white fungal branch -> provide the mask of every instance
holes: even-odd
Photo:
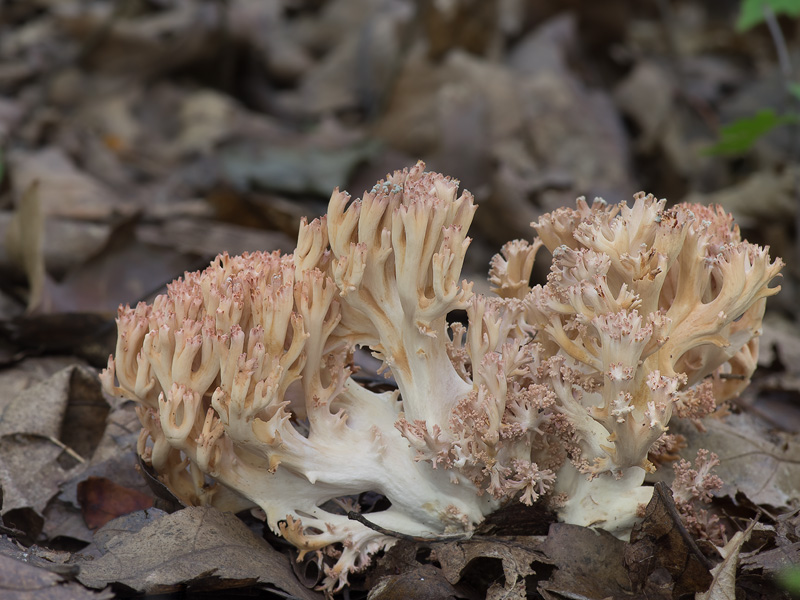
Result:
[[[266,512],[268,525],[301,549],[334,558],[326,568],[325,590],[341,589],[350,573],[367,567],[371,555],[396,540],[332,508],[330,501],[371,491],[385,495],[392,506],[368,515],[377,527],[413,536],[468,535],[490,513],[514,497],[529,505],[545,496],[558,501],[561,519],[626,535],[653,489],[643,485],[645,472],[655,469],[647,453],[664,439],[672,413],[697,422],[720,402],[741,390],[754,369],[765,299],[780,288],[768,287],[783,265],[761,248],[743,241],[722,209],[682,205],[669,209],[651,196],[637,195],[632,206],[579,200],[575,209],[560,209],[533,223],[538,239],[509,242],[491,263],[490,282],[498,296],[480,297],[461,276],[475,204],[469,192],[458,193],[458,181],[425,170],[423,163],[388,176],[356,201],[338,190],[332,194],[327,215],[310,223],[303,220],[294,254],[258,253],[218,257],[205,271],[185,274],[151,304],[119,309],[117,349],[101,379],[109,392],[135,400],[143,431],[137,450],[182,502],[238,510],[256,505]],[[352,379],[351,355],[356,346],[368,348],[394,377],[398,391],[374,392]],[[536,253],[544,245],[554,258],[546,285],[530,286],[530,275]],[[448,327],[447,314],[456,309],[466,310],[469,324]],[[707,375],[740,375],[735,381]]]

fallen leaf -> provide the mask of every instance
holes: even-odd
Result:
[[[44,219],[43,234],[34,233],[43,237],[43,249],[44,263],[47,273],[55,277],[61,277],[69,271],[78,267],[90,258],[100,252],[107,242],[111,233],[111,225],[58,219]],[[0,239],[6,239],[6,245],[10,244],[11,227],[14,220],[18,218],[21,206],[16,212],[0,212]],[[12,256],[4,256],[0,248],[0,267],[13,269]],[[31,244],[32,239],[25,239],[26,245]]]
[[[96,529],[104,525],[113,519],[136,511],[145,509],[153,506],[153,498],[138,491],[127,488],[102,477],[90,477],[78,484],[77,490],[78,500],[81,506],[83,518],[90,529]]]
[[[38,515],[43,515],[49,503],[60,491],[62,486],[85,470],[105,433],[109,407],[103,396],[95,373],[79,365],[71,365],[47,378],[19,391],[7,403],[0,402],[0,483],[3,493],[2,515],[6,516],[13,511],[31,509]]]
[[[195,153],[200,154],[206,154],[211,152],[217,144],[225,140],[231,134],[233,121],[237,108],[232,98],[209,89],[183,95],[178,113],[180,122],[180,132],[167,150],[168,154],[177,158]]]
[[[736,572],[740,551],[743,544],[749,539],[752,528],[752,523],[748,530],[736,532],[724,547],[718,549],[724,561],[711,570],[713,580],[708,590],[695,596],[696,600],[736,600]]]
[[[92,312],[115,313],[120,304],[134,303],[151,294],[161,291],[162,287],[185,272],[204,268],[207,263],[205,258],[198,260],[197,256],[187,255],[167,247],[157,247],[134,240],[127,240],[121,235],[114,247],[89,261],[79,269],[60,282],[57,301],[63,312],[86,313]]]
[[[238,255],[244,252],[281,250],[287,251],[296,245],[296,241],[281,232],[263,230],[213,221],[204,221],[192,219],[171,220],[159,225],[143,225],[137,228],[137,237],[144,242],[156,245],[166,245],[181,252],[196,254],[202,256],[213,256],[225,252],[231,255]]]
[[[0,555],[26,563],[34,567],[40,568],[55,574],[73,578],[78,572],[78,566],[67,564],[71,555],[69,552],[53,550],[36,545],[25,546],[5,535],[0,535]]]
[[[462,597],[453,586],[444,576],[441,570],[431,565],[420,565],[399,575],[387,576],[379,580],[370,591],[367,600],[405,600],[411,598],[418,600],[448,600]]]
[[[70,503],[62,500],[58,495],[47,504],[42,516],[44,520],[41,529],[41,535],[48,540],[53,540],[61,547],[77,550],[91,543],[93,538],[93,532],[88,527],[80,510]]]
[[[763,322],[763,330],[759,340],[759,349],[758,362],[759,366],[770,366],[778,359],[783,370],[791,373],[800,374],[800,330],[794,322],[779,314],[767,314]]]
[[[782,546],[769,550],[756,552],[741,556],[741,566],[744,571],[752,572],[759,570],[763,573],[774,576],[778,575],[786,569],[800,565],[800,541],[786,546]]]
[[[739,227],[746,228],[773,222],[778,222],[793,218],[795,208],[794,181],[798,175],[796,167],[783,170],[766,169],[752,173],[730,186],[711,193],[693,193],[684,198],[684,202],[706,204],[720,204],[726,211],[732,213]],[[752,202],[755,193],[760,202]]]
[[[678,420],[670,424],[671,433],[683,435],[687,441],[687,446],[681,453],[685,456],[694,456],[699,448],[712,449],[719,456],[720,462],[715,471],[723,482],[722,488],[714,495],[735,498],[738,493],[743,493],[752,503],[777,507],[790,506],[800,495],[800,442],[793,436],[771,430],[770,426],[749,412],[731,414],[723,418],[708,418],[703,421],[706,431],[700,434],[692,424]]]
[[[97,532],[99,556],[94,559],[80,562],[81,570],[77,580],[89,587],[101,588],[111,583],[118,583],[147,594],[168,593],[190,584],[196,589],[226,589],[256,584],[273,585],[302,599],[321,599],[322,595],[307,589],[296,580],[287,557],[274,550],[266,541],[257,537],[234,515],[205,507],[190,507],[169,515],[158,514],[137,531],[117,530],[118,520],[111,521]],[[139,512],[123,518],[122,524],[126,527]]]
[[[538,590],[546,600],[560,600],[564,598],[598,598],[596,599],[630,597],[633,591],[624,562],[624,552],[626,544],[605,531],[561,523],[554,523],[550,528],[548,535],[541,548],[555,569],[549,580],[539,582]]]
[[[61,467],[57,461],[64,451],[57,441],[24,434],[11,434],[0,437],[0,486],[3,492],[3,505],[0,513],[5,517],[14,509],[32,509],[41,516],[49,500],[58,493],[60,484],[70,478],[72,471]]]
[[[687,533],[682,534],[680,530],[680,522],[676,522],[677,510],[670,512],[667,502],[671,502],[671,491],[665,486],[661,489],[669,495],[666,499],[656,492],[648,504],[642,522],[635,525],[631,537],[630,544],[624,549],[625,563],[630,575],[630,579],[636,591],[650,596],[655,589],[661,590],[665,598],[677,598],[686,593],[693,593],[705,590],[711,581],[708,570],[698,556],[696,546],[692,549],[686,539]]]
[[[37,436],[49,439],[58,437],[61,429],[61,423],[67,408],[69,392],[69,384],[76,366],[66,367],[45,380],[34,384],[12,396],[8,395],[0,401],[0,437],[16,434],[24,434]]]
[[[2,412],[0,416],[0,485],[3,491],[3,504],[1,514],[6,515],[12,510],[29,508],[41,515],[50,499],[57,494],[60,484],[70,477],[77,460],[83,458],[59,439],[63,419],[68,407],[70,395],[70,383],[77,368],[74,364],[56,373],[49,378],[20,391],[12,397],[11,401],[0,405]],[[63,466],[57,461],[65,452],[74,454]]]
[[[104,600],[114,598],[114,594],[109,591],[94,592],[86,589],[78,584],[65,582],[61,576],[4,555],[0,554],[0,600]]]
[[[105,366],[108,355],[114,346],[116,335],[116,328],[111,314],[56,312],[58,313],[25,315],[0,322],[0,336],[4,337],[17,351],[15,358],[19,360],[20,355],[37,356],[37,355],[68,354],[80,357],[97,367]]]
[[[311,193],[327,197],[335,187],[343,187],[347,182],[350,174],[355,167],[375,154],[380,146],[373,140],[366,140],[338,148],[292,147],[244,142],[222,150],[220,156],[222,172],[226,179],[238,189],[246,190],[252,186],[262,189],[294,194]]]
[[[667,124],[667,117],[675,105],[675,85],[668,71],[657,62],[649,60],[639,61],[632,71],[615,89],[614,100],[623,112],[634,121],[641,131],[638,143],[640,150],[647,152],[652,150],[662,140],[664,128]]]
[[[10,172],[14,193],[21,199],[34,183],[38,182],[38,194],[40,198],[42,213],[46,216],[57,216],[75,219],[96,220],[106,220],[115,214],[129,212],[129,207],[107,186],[78,169],[62,149],[53,147],[33,152],[16,151],[9,153]]]
[[[531,566],[532,562],[546,563],[551,562],[541,550],[544,537],[525,536],[510,538],[496,538],[489,541],[478,540],[434,545],[434,551],[437,559],[441,565],[444,576],[452,584],[458,583],[466,572],[475,568],[473,562],[480,559],[497,559],[501,560],[504,584],[492,583],[486,597],[494,599],[525,597],[526,591],[525,577],[535,574]]]

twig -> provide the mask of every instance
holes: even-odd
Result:
[[[413,536],[390,530],[371,522],[360,513],[354,511],[350,511],[346,514],[350,520],[356,521],[381,534],[412,542],[440,542],[463,541],[470,539],[472,536],[468,534],[453,534],[449,535],[425,537],[421,536]]]
[[[25,532],[15,528],[6,526],[0,522],[0,534],[4,534],[10,537],[23,537],[27,535]]]
[[[49,441],[59,447],[64,451],[70,456],[84,465],[87,461],[74,450],[65,444],[60,440],[52,436],[45,436]]]

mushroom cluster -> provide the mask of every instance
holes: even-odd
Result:
[[[496,295],[480,296],[460,276],[475,206],[468,191],[458,195],[458,181],[426,171],[420,163],[380,181],[358,201],[335,190],[325,217],[301,225],[295,253],[220,255],[205,271],[185,274],[150,304],[119,308],[118,345],[101,378],[107,391],[134,400],[143,427],[138,452],[176,496],[187,505],[213,505],[225,510],[263,508],[269,527],[301,550],[325,559],[325,590],[342,588],[349,573],[366,567],[372,554],[395,543],[392,532],[424,537],[470,533],[486,516],[514,498],[530,505],[544,497],[566,522],[603,527],[624,538],[636,520],[637,508],[653,494],[643,477],[655,468],[647,454],[671,443],[667,431],[671,417],[699,420],[745,387],[755,367],[757,344],[766,298],[780,289],[768,286],[783,265],[764,249],[741,240],[730,216],[718,208],[682,205],[671,208],[651,196],[637,195],[632,206],[579,201],[575,209],[560,209],[533,223],[538,239],[509,242],[491,263],[490,280]],[[360,346],[378,358],[397,388],[380,392],[354,379],[353,351]],[[536,252],[544,245],[553,257],[547,284],[531,286],[529,280]],[[353,520],[354,500],[367,491],[385,496],[388,507]],[[453,310],[466,310],[468,324],[447,322]]]

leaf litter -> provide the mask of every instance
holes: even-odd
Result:
[[[698,1],[659,4],[659,9],[612,0],[599,13],[586,4],[530,3],[514,0],[432,2],[350,0],[253,2],[31,0],[4,5],[0,15],[0,420],[0,598],[112,598],[143,592],[269,589],[278,597],[316,597],[315,563],[295,563],[279,539],[263,538],[260,521],[178,505],[135,458],[139,427],[132,405],[102,395],[95,376],[113,349],[115,306],[149,298],[184,271],[198,269],[219,253],[292,248],[299,217],[320,215],[332,187],[364,188],[385,172],[420,159],[461,179],[482,205],[464,275],[481,280],[498,242],[532,235],[526,223],[582,194],[616,200],[644,188],[675,201],[716,202],[735,213],[747,236],[796,264],[797,151],[789,142],[797,127],[783,109],[785,89],[763,25],[745,2],[749,31],[736,32],[736,12]],[[555,523],[543,508],[534,516],[507,508],[470,540],[440,544],[401,542],[351,587],[350,597],[557,598],[788,598],[780,584],[800,562],[799,508],[797,270],[788,269],[762,335],[761,371],[728,416],[710,420],[702,436],[693,427],[670,426],[685,439],[684,457],[711,446],[719,456],[722,486],[708,509],[723,522],[729,541],[720,550],[701,540],[693,548],[675,520],[667,496],[654,496],[630,544],[591,530]],[[773,110],[769,134],[747,138],[743,155],[735,160],[703,153],[732,132],[732,119],[758,115]]]

